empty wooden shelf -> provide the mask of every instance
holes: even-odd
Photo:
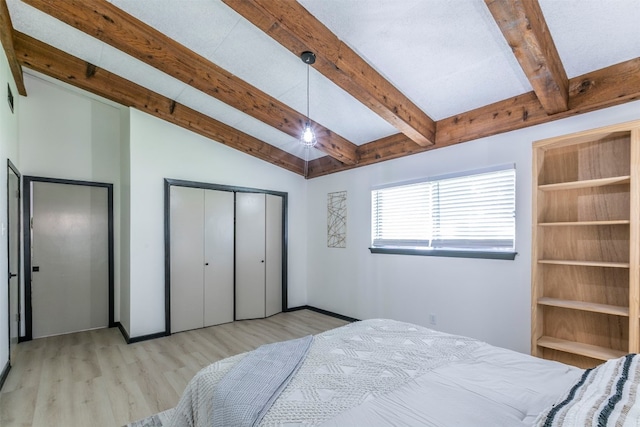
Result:
[[[637,121],[535,142],[533,146],[533,221],[532,256],[532,355],[590,368],[605,360],[640,350],[640,122]]]

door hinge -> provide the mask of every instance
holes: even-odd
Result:
[[[20,198],[20,190],[16,190],[16,198]]]
[[[31,217],[30,220],[30,228],[33,229],[33,217]]]

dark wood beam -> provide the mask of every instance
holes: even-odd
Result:
[[[137,109],[218,142],[301,175],[304,175],[304,161],[297,157],[174,101],[93,65],[19,32],[15,32],[14,37],[17,59],[21,65],[126,106]]]
[[[13,35],[14,30],[7,5],[6,0],[0,0],[0,40],[4,49],[9,65],[15,83],[19,94],[23,96],[27,96],[26,88],[24,84],[24,80],[22,70],[16,58],[14,46]]]
[[[535,93],[531,92],[504,100],[438,121],[436,144],[428,147],[420,147],[412,146],[398,134],[365,144],[358,147],[359,161],[355,167],[405,156],[528,127],[613,106],[640,99],[640,57],[598,70],[570,79],[569,84],[569,110],[552,115],[548,115]],[[324,157],[309,162],[309,178],[316,177],[353,168],[354,166],[342,165]]]
[[[295,0],[224,0],[222,1],[299,57],[303,51],[308,50],[314,52],[317,58],[314,68],[383,118],[420,146],[429,146],[435,142],[435,122],[429,117],[388,81]]]
[[[105,0],[95,0],[90,2],[83,0],[22,0],[26,3],[156,68],[289,135],[299,138],[307,118],[293,109],[190,50]],[[312,124],[316,130],[318,142],[316,148],[344,163],[351,164],[356,162],[356,145],[317,123]]]
[[[569,106],[569,82],[563,65],[537,0],[484,0],[528,79],[535,93],[547,114],[553,114],[568,110]]]

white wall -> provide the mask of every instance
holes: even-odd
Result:
[[[357,318],[387,317],[412,322],[448,332],[475,337],[497,345],[528,353],[530,348],[531,198],[531,143],[537,140],[640,118],[640,101],[608,109],[382,163],[311,180],[308,186],[308,304],[317,307]],[[370,245],[371,211],[370,193],[372,186],[461,171],[475,169],[514,162],[517,170],[516,231],[516,248],[518,255],[514,261],[371,254],[368,249]],[[326,248],[326,206],[327,192],[348,191],[347,220],[347,249]],[[437,322],[435,326],[429,324],[430,313],[436,314]]]
[[[115,301],[119,301],[120,285],[119,281],[120,257],[120,107],[115,104],[82,94],[62,83],[53,83],[38,76],[25,74],[26,98],[21,99],[19,121],[19,148],[20,162],[18,166],[22,175],[110,183],[114,184],[114,283]],[[119,320],[120,304],[115,303],[115,321]]]
[[[130,110],[127,108],[121,110],[120,119],[120,187],[120,265],[119,275],[120,279],[120,298],[115,299],[117,305],[119,300],[120,318],[120,322],[127,332],[131,329],[130,316],[130,245],[130,139],[130,128],[129,124]]]
[[[164,178],[168,178],[288,192],[289,239],[288,244],[288,298],[290,307],[306,304],[306,211],[305,180],[300,176],[205,138],[142,112],[132,109],[130,117],[130,185],[131,190],[130,285],[131,323],[129,331],[131,338],[161,332],[165,329],[164,306]]]
[[[9,359],[8,310],[8,282],[7,245],[8,245],[6,228],[7,220],[7,184],[6,159],[10,159],[15,165],[19,165],[17,148],[18,144],[18,113],[20,104],[23,99],[19,94],[14,81],[3,49],[0,55],[0,159],[3,172],[0,173],[0,374],[5,367]],[[10,110],[7,100],[7,83],[11,88],[14,98],[14,114]]]

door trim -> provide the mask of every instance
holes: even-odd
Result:
[[[21,314],[22,301],[21,300],[21,273],[20,269],[21,263],[20,214],[21,191],[20,186],[22,179],[21,175],[16,166],[12,163],[10,159],[7,159],[7,177],[10,169],[18,178],[18,224],[17,223],[18,235],[17,234],[18,241],[17,262],[18,268],[16,272],[18,284],[17,289],[18,293],[17,297],[18,301],[20,319],[18,323],[18,342],[21,342],[21,328],[23,320]],[[10,275],[11,273],[10,268],[9,258],[11,250],[9,235],[9,227],[17,226],[15,224],[10,224],[10,210],[9,197],[11,197],[9,193],[9,179],[7,178],[7,259],[8,263],[7,267],[8,293],[9,341],[9,364],[11,361],[11,314]]]
[[[269,194],[282,197],[283,201],[282,230],[283,228],[282,243],[282,311],[288,310],[288,297],[287,293],[288,285],[288,278],[287,257],[288,249],[287,245],[288,239],[288,193],[262,189],[206,183],[166,178],[164,180],[164,220],[165,254],[165,336],[171,335],[171,292],[170,245],[171,241],[170,236],[170,190],[171,186],[178,186],[212,190],[225,191],[236,193],[258,193]],[[234,295],[235,293],[235,277],[234,279]],[[234,305],[234,320],[235,318],[235,303]],[[234,266],[234,276],[235,274],[235,264]]]
[[[31,288],[31,231],[30,227],[31,223],[30,219],[31,213],[31,182],[40,182],[86,186],[107,188],[108,194],[108,250],[109,262],[108,266],[109,280],[109,305],[108,309],[109,317],[108,327],[115,327],[114,314],[114,226],[113,203],[113,184],[87,181],[73,180],[31,176],[23,176],[23,230],[24,252],[24,266],[25,310],[25,336],[23,341],[28,341],[33,339],[32,321]]]

